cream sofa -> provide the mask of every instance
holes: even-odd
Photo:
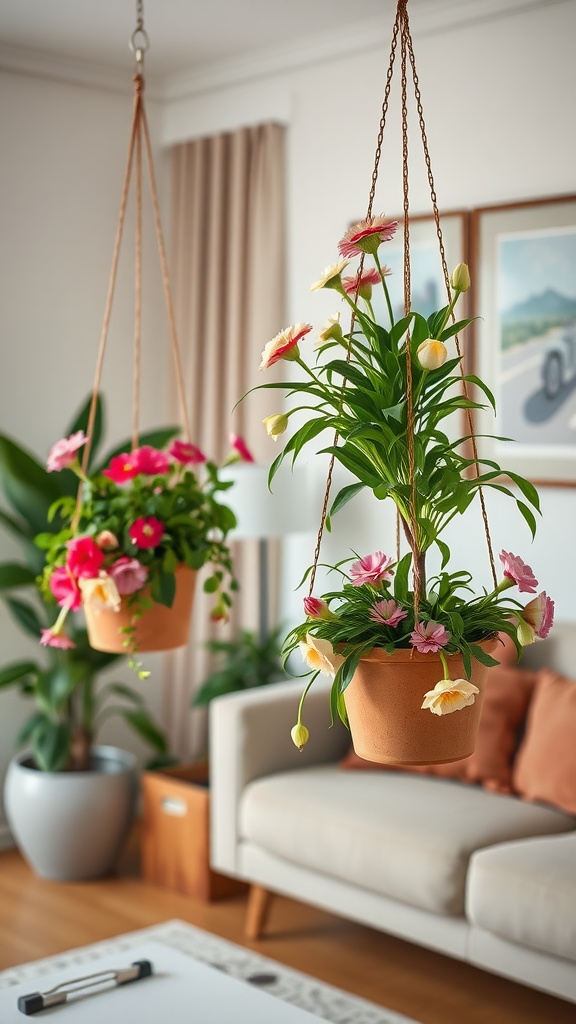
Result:
[[[212,703],[210,715],[211,782],[211,860],[215,870],[250,881],[261,896],[265,889],[299,899],[564,998],[576,1002],[576,818],[550,806],[489,792],[477,786],[399,771],[343,771],[338,763],[349,748],[349,735],[342,726],[328,727],[327,684],[316,683],[307,697],[306,722],[312,736],[308,745],[300,754],[290,740],[301,684],[292,681],[221,698]],[[576,661],[576,626],[555,628],[553,638],[532,647],[526,660],[533,666],[551,665],[573,678]]]

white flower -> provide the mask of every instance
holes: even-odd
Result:
[[[445,679],[438,682],[433,689],[425,694],[421,709],[428,709],[434,714],[439,715],[448,714],[461,709],[474,703],[476,694],[480,692],[475,685],[464,679],[453,680]]]
[[[106,609],[118,612],[121,604],[121,599],[115,583],[111,576],[102,571],[97,577],[85,578],[80,578],[79,585],[82,593],[83,603],[92,607],[94,611],[99,612]]]
[[[311,286],[311,290],[315,291],[327,286],[333,286],[337,283],[336,279],[340,279],[341,273],[348,266],[349,260],[341,260],[327,267],[326,267],[320,279]]]
[[[338,669],[344,660],[343,657],[335,654],[329,641],[312,637],[310,634],[306,634],[306,641],[300,641],[299,644],[303,659],[308,666],[312,669],[330,677],[334,678]]]

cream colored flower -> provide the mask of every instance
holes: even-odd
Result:
[[[340,312],[337,312],[328,318],[327,323],[319,334],[317,345],[315,347],[329,340],[334,340],[338,342],[341,342],[343,338],[343,332],[340,323]]]
[[[464,263],[460,263],[452,273],[450,282],[452,289],[461,293],[465,292],[470,288],[471,282],[469,270],[468,266]]]
[[[302,723],[298,723],[291,729],[291,736],[292,740],[299,750],[301,751],[309,739],[309,730]]]
[[[106,572],[100,572],[99,577],[81,578],[79,582],[84,605],[89,605],[97,612],[106,610],[120,611],[121,599],[114,581]]]
[[[277,437],[284,433],[288,425],[288,416],[285,414],[273,414],[266,417],[263,421],[269,436],[276,442]]]
[[[326,267],[320,279],[311,286],[311,290],[315,291],[325,287],[334,287],[341,283],[340,278],[343,271],[348,265],[349,260],[341,260],[327,267]]]
[[[475,685],[464,679],[453,680],[445,679],[438,682],[433,689],[425,694],[421,709],[429,709],[432,713],[440,716],[454,712],[474,703],[475,697],[480,691]]]
[[[299,644],[303,659],[310,668],[323,674],[333,678],[344,660],[342,656],[335,654],[329,641],[323,639],[319,639],[307,634],[305,641],[300,641]]]
[[[442,342],[432,339],[428,339],[418,347],[417,352],[418,361],[423,368],[427,370],[435,370],[442,366],[447,357],[447,351],[445,346]]]

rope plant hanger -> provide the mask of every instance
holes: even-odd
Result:
[[[205,580],[204,589],[216,596],[212,617],[225,620],[231,600],[228,590],[235,588],[226,536],[236,521],[231,511],[217,499],[229,485],[219,480],[217,469],[192,442],[160,214],[149,127],[144,102],[144,56],[150,45],[144,26],[142,0],[137,0],[137,21],[129,45],[135,56],[133,114],[104,317],[86,429],[58,443],[53,469],[73,468],[80,480],[75,503],[61,502],[61,514],[70,525],[51,541],[44,584],[56,596],[63,608],[48,641],[57,647],[67,643],[63,629],[66,612],[83,607],[91,645],[99,650],[131,654],[130,664],[144,677],[148,674],[134,656],[136,651],[169,649],[187,644],[197,570],[209,563],[213,573]],[[135,231],[132,443],[121,447],[95,475],[89,470],[94,440],[102,374],[131,182],[135,180]],[[176,439],[173,427],[140,434],[140,390],[142,299],[142,228],[144,161],[146,164],[184,441]],[[201,462],[203,479],[199,480],[196,470]],[[81,465],[76,453],[83,447]]]
[[[283,385],[300,403],[283,416],[284,431],[293,412],[310,411],[307,421],[295,431],[271,467],[271,480],[286,456],[296,459],[304,447],[329,428],[334,441],[321,451],[330,457],[321,518],[304,606],[306,620],[290,632],[285,647],[287,655],[298,647],[313,675],[302,694],[292,738],[300,749],[309,739],[302,715],[306,694],[320,672],[334,679],[330,694],[331,715],[350,725],[355,752],[368,760],[395,763],[429,763],[458,760],[473,752],[487,668],[496,664],[497,634],[506,632],[517,646],[550,626],[551,608],[544,593],[528,611],[508,593],[511,587],[534,593],[533,573],[519,557],[503,551],[504,580],[498,581],[483,488],[494,487],[513,499],[533,534],[539,501],[535,488],[516,474],[506,472],[520,492],[519,498],[502,480],[503,471],[495,462],[480,458],[474,432],[472,386],[484,402],[494,405],[493,397],[482,380],[464,371],[459,335],[471,321],[455,319],[456,300],[471,286],[467,265],[448,271],[406,1],[397,4],[366,217],[345,233],[338,246],[341,259],[327,268],[311,289],[331,289],[352,309],[349,333],[344,333],[337,313],[321,331],[316,366],[310,367],[299,346],[312,327],[304,322],[280,332],[264,349],[261,370],[281,359],[298,362],[304,376]],[[411,76],[447,301],[446,306],[425,318],[411,307],[408,117],[408,84]],[[380,551],[361,557],[355,555],[327,568],[341,585],[318,598],[314,593],[323,535],[334,514],[366,487],[379,499],[393,498],[397,512],[396,559]],[[404,316],[396,320],[386,281],[390,270],[380,261],[379,250],[394,235],[399,223],[373,211],[392,82],[399,57],[402,151]],[[439,534],[479,497],[493,590],[474,597],[469,570],[450,570],[450,550]],[[337,460],[357,481],[342,488],[329,506],[334,467]],[[444,431],[444,419],[464,412],[465,436],[452,441]],[[437,575],[427,579],[426,554],[435,546],[442,563]],[[377,322],[372,287],[382,288],[386,325]],[[350,277],[342,276],[349,261],[359,256],[358,270]],[[401,529],[410,551],[401,555]],[[455,345],[455,355],[449,355],[446,342]]]

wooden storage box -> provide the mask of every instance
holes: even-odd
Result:
[[[246,890],[246,883],[211,871],[209,864],[209,830],[210,796],[208,784],[208,772],[206,763],[196,763],[173,768],[143,772],[141,781],[143,804],[141,836],[141,872],[144,879],[150,883],[174,890],[205,902],[219,899]]]

